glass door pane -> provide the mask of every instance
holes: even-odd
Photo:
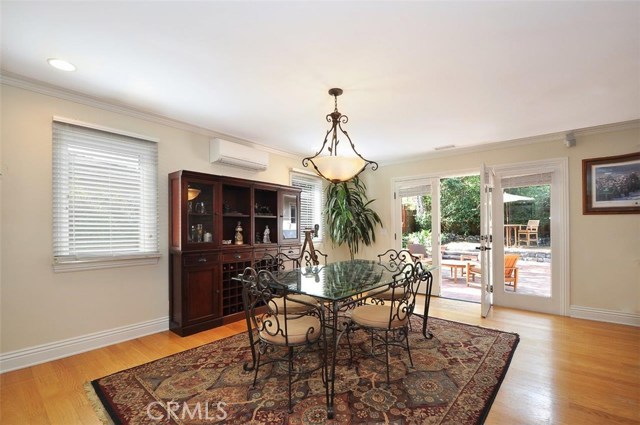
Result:
[[[439,216],[437,179],[427,178],[413,181],[398,182],[395,187],[396,199],[395,203],[396,215],[400,220],[396,220],[396,230],[400,235],[399,241],[400,248],[409,250],[413,255],[418,256],[423,263],[438,266],[440,259],[438,254],[434,258],[433,252],[439,253],[439,228],[433,229],[434,222],[437,226]],[[436,268],[432,273],[434,277],[432,295],[440,295],[440,270]]]
[[[282,238],[285,240],[295,240],[299,239],[298,228],[298,196],[294,194],[283,194],[282,211],[281,209],[282,227]]]
[[[497,176],[496,185],[497,189],[494,193],[494,216],[503,224],[503,228],[495,228],[493,239],[497,242],[503,239],[504,243],[494,244],[495,264],[494,281],[495,285],[494,304],[502,306],[556,314],[566,314],[568,310],[568,245],[569,241],[568,228],[568,162],[566,158],[495,166]]]
[[[550,224],[551,210],[551,184],[528,184],[517,187],[503,188],[504,218],[504,228],[505,292],[542,297],[551,297],[551,228]]]
[[[214,186],[210,183],[204,183],[193,181],[187,181],[187,243],[192,244],[198,244],[213,243],[214,239],[214,199],[215,195]]]

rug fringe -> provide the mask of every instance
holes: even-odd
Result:
[[[85,382],[84,387],[85,393],[94,411],[102,424],[107,425],[114,425],[113,421],[108,414],[104,407],[104,406],[95,391],[91,382]]]

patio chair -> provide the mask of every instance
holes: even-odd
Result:
[[[513,286],[514,292],[517,290],[518,276],[518,268],[516,264],[519,258],[519,254],[508,254],[504,256],[504,279],[505,285]],[[475,282],[475,275],[481,275],[482,271],[478,263],[468,263],[466,268],[467,276],[467,286],[469,286],[470,280]]]
[[[518,238],[518,245],[522,242],[526,242],[527,246],[529,246],[531,242],[535,241],[536,245],[538,245],[538,229],[540,220],[529,220],[526,226],[522,226],[517,232]]]
[[[412,256],[418,257],[420,259],[427,259],[429,256],[424,245],[420,244],[408,244],[407,247],[408,251],[410,252]]]

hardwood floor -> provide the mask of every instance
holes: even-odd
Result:
[[[480,318],[478,304],[434,298],[430,313],[436,317],[519,333],[521,341],[486,422],[493,424],[640,424],[640,328],[498,308],[494,308],[487,319]],[[183,338],[167,331],[51,362],[0,375],[0,424],[100,424],[84,392],[83,385],[87,381],[241,332],[246,328],[241,321],[226,326]]]

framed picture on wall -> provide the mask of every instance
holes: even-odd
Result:
[[[624,155],[587,159],[582,160],[583,194],[583,214],[629,214],[640,213],[640,151]]]

